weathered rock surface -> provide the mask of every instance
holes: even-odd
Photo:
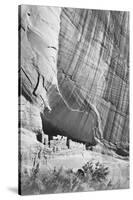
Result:
[[[129,49],[129,14],[126,12],[103,11],[65,8],[56,8],[36,6],[21,6],[20,11],[20,22],[19,26],[20,38],[20,64],[19,68],[20,76],[20,111],[21,127],[34,131],[43,129],[44,133],[56,135],[57,134],[64,135],[76,140],[92,144],[95,144],[97,138],[103,143],[107,142],[111,146],[115,148],[128,150],[129,142]]]
[[[20,16],[19,18],[20,22],[19,26],[20,46],[20,64],[19,68],[20,76],[19,75],[20,83],[20,113],[21,127],[25,127],[31,130],[35,130],[42,129],[42,122],[40,112],[43,112],[46,107],[50,111],[49,98],[48,92],[51,87],[57,88],[57,66],[56,68],[58,45],[58,36],[60,28],[60,9],[56,8],[32,6],[24,6],[24,5],[20,7]]]

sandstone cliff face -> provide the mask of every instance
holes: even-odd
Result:
[[[67,8],[56,8],[36,6],[22,6],[20,14],[20,24],[19,28],[20,34],[20,81],[20,109],[21,127],[34,131],[41,130],[45,133],[54,135],[58,134],[67,136],[78,141],[95,144],[97,138],[103,143],[118,149],[128,149],[129,141],[129,132],[128,128],[129,124],[129,32],[128,28],[129,22],[129,17],[127,12],[100,11],[94,10],[75,9]]]
[[[58,41],[58,36],[60,28],[60,9],[56,8],[50,8],[31,6],[20,6],[20,24],[19,28],[20,34],[20,69],[19,67],[20,74],[19,79],[20,77],[20,100],[21,106],[20,110],[21,114],[20,114],[22,126],[30,129],[35,130],[42,129],[42,124],[40,114],[40,112],[43,112],[46,107],[50,110],[50,107],[48,98],[48,94],[49,88],[53,87],[56,88],[57,86],[57,67],[56,61],[57,63]]]
[[[83,113],[82,118],[86,117],[88,119],[79,120],[75,126],[78,124],[81,130],[80,133],[85,129],[89,131],[93,122],[96,118],[92,116],[89,105],[92,105],[91,108],[99,113],[99,117],[98,118],[100,125],[102,137],[109,142],[116,145],[119,148],[128,147],[128,139],[129,101],[129,77],[129,46],[128,13],[124,12],[117,12],[89,10],[69,9],[63,9],[61,15],[61,27],[59,40],[58,75],[58,80],[60,89],[71,107],[83,109],[88,112],[87,117]],[[65,25],[69,23],[69,26]]]
[[[20,168],[26,164],[32,162],[35,155],[43,145],[37,141],[38,135],[42,133],[42,123],[41,114],[46,109],[50,110],[49,97],[49,88],[57,88],[57,63],[58,41],[58,36],[60,28],[60,8],[55,8],[35,6],[30,6],[24,5],[19,7],[19,48],[20,46],[19,75],[19,112],[20,120],[19,118],[20,136],[19,138],[20,142],[20,158],[22,162],[20,162]],[[22,169],[19,170],[22,171]]]

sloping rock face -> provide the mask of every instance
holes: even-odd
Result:
[[[42,127],[42,123],[41,114],[45,109],[50,110],[49,99],[49,90],[52,88],[57,89],[57,62],[58,42],[58,38],[60,27],[60,8],[43,7],[39,6],[32,6],[24,5],[19,7],[19,47],[20,47],[19,51],[20,55],[19,66],[19,117],[20,138],[19,136],[20,144],[20,160],[21,158],[20,167],[20,172],[22,172],[23,166],[29,164],[33,163],[33,160],[38,151],[44,147],[37,139],[40,141],[45,138],[47,138],[46,136],[40,137],[40,133],[43,134]],[[42,139],[38,139],[39,137]]]
[[[42,129],[42,123],[41,119],[40,114],[46,107],[49,111],[50,109],[48,97],[49,88],[54,87],[52,88],[57,88],[57,63],[56,65],[57,60],[58,42],[58,36],[60,28],[60,8],[56,8],[36,6],[24,6],[24,5],[20,7],[20,16],[19,18],[20,22],[19,26],[20,40],[20,66],[19,70],[20,74],[19,79],[20,77],[20,113],[21,125],[22,127],[34,130]]]
[[[19,26],[20,38],[20,65],[19,69],[20,75],[20,91],[19,95],[20,101],[20,126],[33,132],[42,131],[47,134],[52,135],[60,134],[81,142],[96,144],[96,137],[104,143],[106,142],[111,146],[122,149],[128,149],[129,141],[128,123],[129,119],[129,67],[129,35],[128,25],[129,17],[127,12],[117,12],[89,10],[80,9],[43,7],[39,6],[21,6],[20,11],[20,22]]]

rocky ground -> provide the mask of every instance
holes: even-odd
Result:
[[[63,167],[69,169],[77,170],[77,169],[82,167],[87,161],[91,161],[93,160],[94,162],[98,161],[108,167],[110,172],[108,177],[111,181],[112,179],[113,184],[118,184],[119,182],[119,186],[122,188],[128,188],[129,186],[129,162],[128,158],[124,158],[117,156],[114,152],[114,156],[110,155],[101,154],[101,152],[95,152],[90,150],[86,150],[83,144],[79,144],[71,141],[71,149],[66,149],[64,146],[64,150],[58,151],[59,146],[57,146],[57,152],[53,153],[48,157],[47,166],[51,168],[51,167],[54,168],[54,167],[58,168]],[[45,168],[45,164],[44,167],[42,164],[41,168],[43,171],[43,168]]]
[[[23,184],[22,185],[23,189],[22,190],[24,194],[52,193],[55,192],[63,192],[63,189],[59,188],[55,191],[53,189],[45,191],[42,189],[43,192],[40,192],[40,189],[36,189],[32,186],[33,187],[28,190],[27,182],[28,180],[30,185],[33,182],[38,185],[38,180],[40,185],[36,187],[43,188],[46,184],[42,184],[42,177],[46,180],[48,175],[56,171],[64,174],[67,170],[71,170],[72,173],[75,174],[88,162],[92,163],[94,167],[97,162],[98,162],[106,168],[108,169],[108,173],[105,179],[100,182],[96,180],[91,183],[90,179],[85,180],[85,184],[89,183],[89,187],[87,186],[83,189],[76,190],[79,191],[83,191],[107,189],[124,189],[129,188],[129,162],[128,157],[121,157],[113,153],[110,155],[105,154],[101,154],[101,152],[96,152],[96,146],[94,150],[86,150],[85,146],[76,142],[70,140],[69,145],[70,143],[69,149],[66,142],[66,137],[57,136],[53,138],[50,143],[50,148],[48,145],[44,145],[43,148],[41,146],[41,152],[38,148],[39,153],[35,155],[32,159],[30,163],[23,159],[21,179]],[[53,174],[49,176],[49,182],[54,178]],[[73,192],[69,189],[64,192]],[[60,180],[60,175],[56,178]],[[72,179],[70,174],[68,179]],[[66,184],[63,188],[67,188]],[[31,177],[34,179],[31,182]],[[33,176],[33,170],[35,173]],[[56,184],[59,185],[59,183]],[[37,179],[37,184],[36,182]]]

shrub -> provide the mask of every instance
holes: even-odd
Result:
[[[98,162],[95,163],[91,161],[88,162],[82,167],[84,172],[84,174],[88,179],[88,177],[92,179],[91,180],[100,182],[106,179],[108,174],[109,174],[109,172],[108,167],[106,167],[98,161]]]

